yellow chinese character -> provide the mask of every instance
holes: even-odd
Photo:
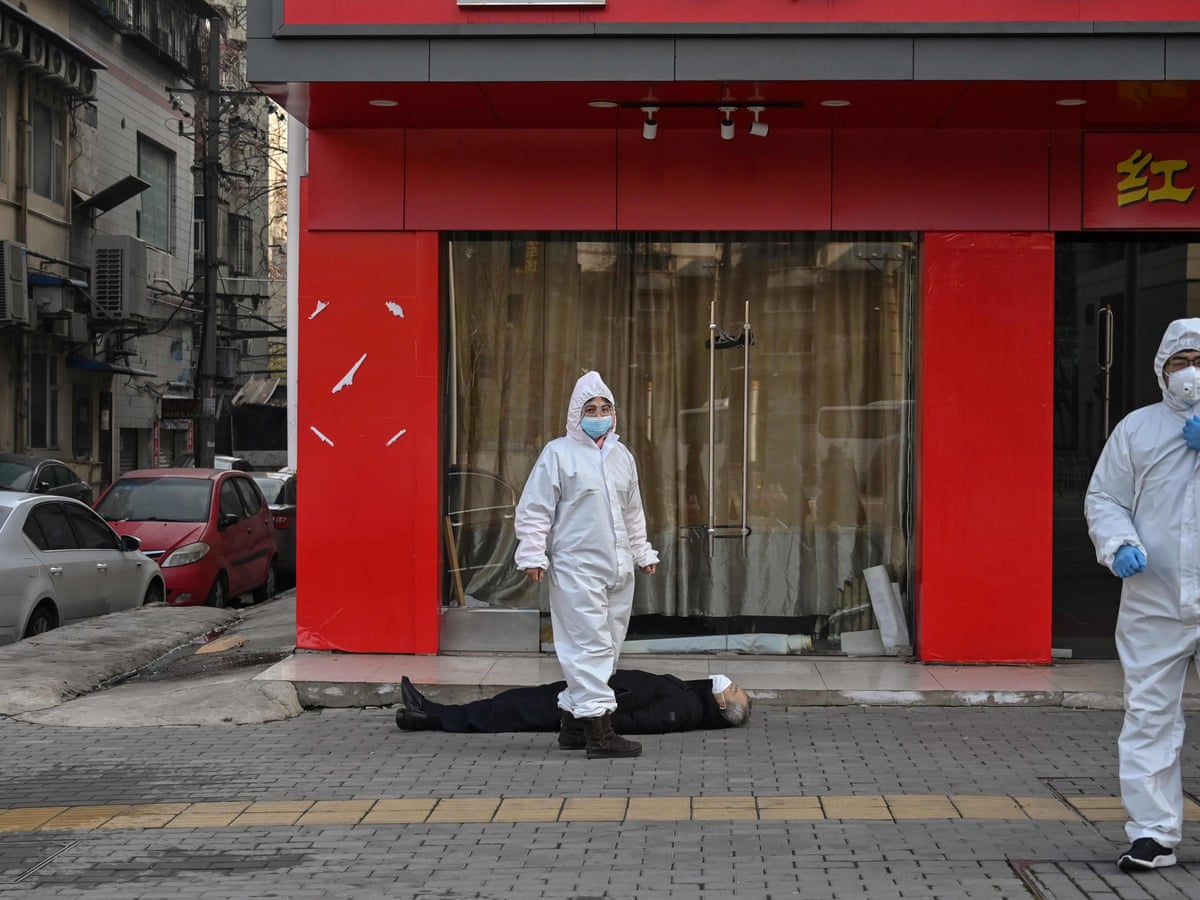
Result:
[[[1149,191],[1148,198],[1149,202],[1155,202],[1163,200],[1183,203],[1188,201],[1194,192],[1194,187],[1183,188],[1175,186],[1173,179],[1175,174],[1187,170],[1189,164],[1183,160],[1169,160],[1151,164],[1150,169],[1152,174],[1163,176],[1164,182],[1162,187]]]
[[[1117,172],[1126,176],[1118,183],[1117,188],[1118,193],[1117,204],[1121,207],[1144,200],[1148,195],[1147,179],[1143,172],[1153,161],[1153,156],[1149,154],[1143,154],[1139,147],[1127,160],[1120,162],[1116,165]]]
[[[1116,165],[1117,172],[1126,176],[1117,185],[1117,205],[1122,207],[1145,200],[1153,203],[1160,201],[1187,202],[1194,192],[1195,187],[1181,188],[1174,183],[1174,175],[1188,169],[1188,162],[1184,160],[1170,160],[1155,162],[1152,154],[1145,154],[1138,148],[1128,159]],[[1148,188],[1147,168],[1151,174],[1162,178],[1162,186],[1154,189]]]

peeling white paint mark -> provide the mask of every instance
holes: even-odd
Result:
[[[387,442],[385,446],[390,446],[396,442],[399,438],[406,434],[407,429],[402,429],[397,433]]]
[[[392,315],[400,318],[404,318],[404,313],[403,309],[399,304],[392,301],[387,301],[385,304],[387,308]]]
[[[310,426],[310,430],[322,441],[332,447],[335,446],[332,440],[314,426]]]
[[[335,394],[339,392],[344,388],[352,385],[356,374],[358,370],[362,365],[368,355],[364,353],[359,359],[334,387],[332,388],[331,393]]]
[[[885,691],[869,690],[857,691],[849,690],[842,692],[842,695],[852,702],[868,705],[919,705],[925,697],[921,692],[911,691]]]
[[[312,313],[308,317],[309,320],[315,319],[316,316],[320,314],[323,310],[329,306],[328,302],[318,300],[316,307]]]

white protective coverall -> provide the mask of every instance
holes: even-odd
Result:
[[[565,435],[546,444],[526,483],[515,513],[515,531],[519,542],[514,559],[519,570],[538,568],[546,570],[555,648],[568,687],[558,695],[558,706],[578,718],[592,718],[617,709],[614,694],[607,682],[613,673],[628,626],[633,602],[635,568],[658,563],[658,555],[648,541],[635,460],[614,431],[608,433],[601,448],[581,430],[582,409],[588,400],[601,396],[613,404],[613,394],[596,372],[588,372],[577,381],[568,406]]]
[[[1181,841],[1183,813],[1180,755],[1184,735],[1183,690],[1189,662],[1195,662],[1200,636],[1200,510],[1196,479],[1200,455],[1188,447],[1181,431],[1193,408],[1167,390],[1162,371],[1167,358],[1183,350],[1200,350],[1200,317],[1171,322],[1153,362],[1164,400],[1135,410],[1118,423],[1107,441],[1092,476],[1085,501],[1085,513],[1099,562],[1111,568],[1118,549],[1128,543],[1145,554],[1145,570],[1124,579],[1116,631],[1117,647],[1124,674],[1125,718],[1118,745],[1122,801],[1130,817],[1125,829],[1130,842],[1146,836],[1171,849]]]

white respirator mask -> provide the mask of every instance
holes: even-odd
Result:
[[[1184,369],[1170,374],[1167,387],[1168,391],[1177,398],[1190,406],[1200,403],[1200,371],[1194,366],[1189,366]]]

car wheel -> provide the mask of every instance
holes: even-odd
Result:
[[[44,602],[35,609],[28,623],[24,634],[25,638],[43,634],[57,627],[58,623],[56,614],[51,604]]]
[[[272,598],[275,594],[277,590],[277,571],[276,560],[272,559],[268,569],[267,580],[263,585],[253,591],[252,597],[254,603],[262,603]]]
[[[163,603],[165,600],[165,593],[163,584],[156,580],[151,582],[147,589],[142,605],[148,605],[156,603]]]
[[[224,573],[219,573],[214,582],[206,601],[206,605],[215,608],[226,608],[228,605],[227,588]]]

